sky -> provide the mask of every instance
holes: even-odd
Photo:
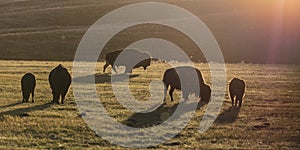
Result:
[[[205,17],[205,13],[199,13],[200,19],[202,15],[206,20],[208,25],[215,34],[223,50],[224,55],[227,55],[231,60],[240,61],[233,58],[241,58],[245,61],[253,62],[272,63],[289,63],[287,62],[299,63],[298,58],[300,51],[300,1],[296,0],[237,0],[230,3],[223,2],[223,9],[216,9],[215,15],[212,11],[211,16]],[[222,21],[211,21],[215,19],[219,19]]]

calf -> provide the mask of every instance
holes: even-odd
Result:
[[[229,86],[229,91],[232,103],[232,107],[237,107],[237,102],[239,101],[239,105],[238,107],[241,107],[242,103],[243,95],[244,97],[245,87],[245,82],[242,80],[237,78],[233,78],[230,83]],[[235,106],[234,104],[235,101]]]
[[[36,80],[34,75],[31,73],[27,73],[22,77],[21,82],[21,87],[23,99],[23,102],[27,102],[29,101],[30,93],[32,96],[32,103],[34,103],[34,92],[36,84]]]
[[[58,105],[59,103],[59,99],[61,96],[61,102],[63,105],[65,97],[68,91],[69,87],[71,83],[71,76],[67,69],[65,68],[60,64],[50,72],[49,76],[49,80],[50,86],[52,90],[53,100],[54,103],[55,101]]]
[[[134,68],[143,67],[145,71],[149,65],[150,66],[151,61],[151,57],[148,53],[133,49],[127,49],[123,50],[120,50],[111,52],[106,54],[106,58],[105,56],[106,63],[103,68],[103,72],[105,72],[106,69],[110,64],[115,72],[117,72],[116,67],[119,66],[125,66],[126,68],[125,73],[127,73],[131,72],[131,68],[134,69]],[[117,57],[124,51],[126,51],[126,56],[131,57],[129,58],[123,58],[118,61],[116,62]],[[139,60],[143,59],[142,60],[142,61],[133,66],[129,66],[132,64],[129,64],[130,60],[130,59]],[[115,65],[115,61],[116,63]]]
[[[195,95],[201,97],[201,100],[205,101],[209,101],[211,93],[211,90],[209,86],[204,83],[201,72],[197,69],[192,67],[184,66],[183,67],[179,67],[173,68],[166,70],[163,77],[163,81],[165,85],[164,96],[164,102],[166,99],[166,93],[169,86],[170,86],[169,94],[171,98],[171,101],[173,101],[173,93],[175,89],[182,90],[182,96],[184,100],[188,100],[188,95],[192,93],[195,93]],[[198,84],[197,85],[197,80],[195,80],[190,77],[193,73],[194,71],[197,75],[198,80]],[[182,81],[186,81],[185,82],[181,84],[180,81],[180,76],[182,79]],[[183,87],[185,89],[180,89]]]

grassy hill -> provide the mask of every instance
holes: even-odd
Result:
[[[124,0],[120,1],[98,0],[86,0],[88,1],[74,0],[63,1],[55,0],[5,0],[0,2],[0,59],[35,60],[73,60],[76,49],[82,36],[91,25],[102,16],[115,9],[125,5],[140,2],[144,2],[147,0]],[[280,44],[275,45],[276,52],[269,52],[272,47],[273,27],[279,22],[274,21],[274,15],[276,11],[276,2],[269,0],[263,1],[257,0],[241,1],[237,0],[227,1],[205,0],[191,0],[187,1],[173,0],[161,0],[158,2],[164,2],[177,5],[190,11],[196,15],[206,23],[215,36],[221,47],[226,61],[229,62],[240,62],[242,61],[256,63],[300,63],[298,58],[300,45],[298,41],[299,37],[299,13],[295,13],[300,7],[299,3],[291,3],[291,0],[287,0],[285,15],[283,21],[281,39]],[[107,46],[104,51],[105,52],[125,47],[135,41],[144,38],[156,37],[165,39],[173,42],[184,48],[184,50],[196,60],[205,61],[204,57],[195,46],[191,40],[174,30],[159,26],[151,26],[143,25],[131,28],[120,33]],[[270,62],[269,57],[274,53],[274,60]]]

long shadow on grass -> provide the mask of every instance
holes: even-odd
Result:
[[[41,110],[43,110],[48,108],[54,103],[50,102],[48,103],[47,103],[39,105],[31,106],[33,107],[20,108],[13,110],[9,110],[4,112],[0,112],[0,118],[1,118],[6,115],[17,116],[24,117],[28,116],[28,113],[31,112]]]
[[[23,103],[21,102],[18,102],[10,104],[4,106],[0,106],[0,108],[3,108],[12,107]]]
[[[167,116],[172,116],[176,110],[178,106],[178,104],[175,104],[174,106],[168,107],[164,105],[162,105],[155,110],[151,112],[147,113],[135,113],[127,119],[121,122],[122,124],[133,127],[138,128],[145,128],[155,126],[160,124],[170,117]],[[179,117],[190,111],[188,111],[187,110],[193,107],[190,107],[196,105],[197,105],[197,109],[199,109],[205,105],[206,103],[201,102],[197,103],[198,102],[192,102],[194,103],[184,104],[183,104],[186,109],[185,108],[184,112],[179,112]]]
[[[235,122],[238,117],[240,110],[240,108],[229,107],[229,108],[225,110],[220,114],[219,115],[215,121],[215,123],[224,124],[231,123]]]
[[[111,83],[111,79],[113,75],[115,81],[126,81],[126,79],[127,75],[125,74],[118,74],[114,75],[108,74],[94,74],[96,75],[91,75],[75,78],[73,80],[74,82],[90,84],[94,84],[95,83],[90,82],[93,77],[95,77],[95,81],[96,85],[98,83]],[[132,74],[128,75],[129,77],[129,79],[134,78],[140,76],[136,74]]]

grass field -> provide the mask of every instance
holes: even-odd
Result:
[[[151,148],[164,148],[168,149],[175,148],[230,149],[232,148],[243,149],[299,149],[300,145],[299,139],[300,137],[300,93],[299,89],[300,81],[300,70],[299,66],[287,65],[266,65],[244,64],[226,64],[228,82],[232,77],[236,76],[245,80],[247,89],[244,101],[243,106],[239,112],[230,109],[230,101],[227,95],[223,98],[225,99],[222,109],[222,112],[209,130],[202,134],[198,132],[199,123],[207,106],[205,105],[199,108],[192,120],[187,127],[172,139],[158,146]],[[23,61],[0,61],[0,149],[54,148],[66,149],[97,148],[123,148],[107,142],[90,130],[81,117],[76,106],[71,87],[65,104],[61,105],[51,104],[51,93],[48,81],[48,75],[52,68],[61,63],[72,71],[72,62]],[[100,70],[102,70],[103,63],[99,63],[97,68],[96,83],[98,92],[106,109],[115,120],[127,125],[139,127],[160,123],[156,118],[160,116],[161,110],[156,110],[150,114],[152,118],[144,119],[145,115],[134,114],[118,104],[112,90],[109,74],[102,74]],[[133,71],[134,77],[130,79],[131,94],[135,96],[138,100],[147,100],[150,96],[148,84],[153,80],[161,80],[163,73],[169,66],[162,63],[153,63],[146,72],[140,68]],[[37,82],[35,103],[20,103],[22,99],[20,87],[20,79],[27,71],[36,74]],[[210,83],[210,76],[207,64],[195,64],[202,72],[207,83]],[[128,140],[124,142],[131,142],[129,137],[120,137],[120,140]],[[177,102],[173,102],[168,104],[167,108],[172,108]],[[175,99],[179,100],[180,92],[175,92]],[[136,122],[131,122],[132,118],[136,118]]]

